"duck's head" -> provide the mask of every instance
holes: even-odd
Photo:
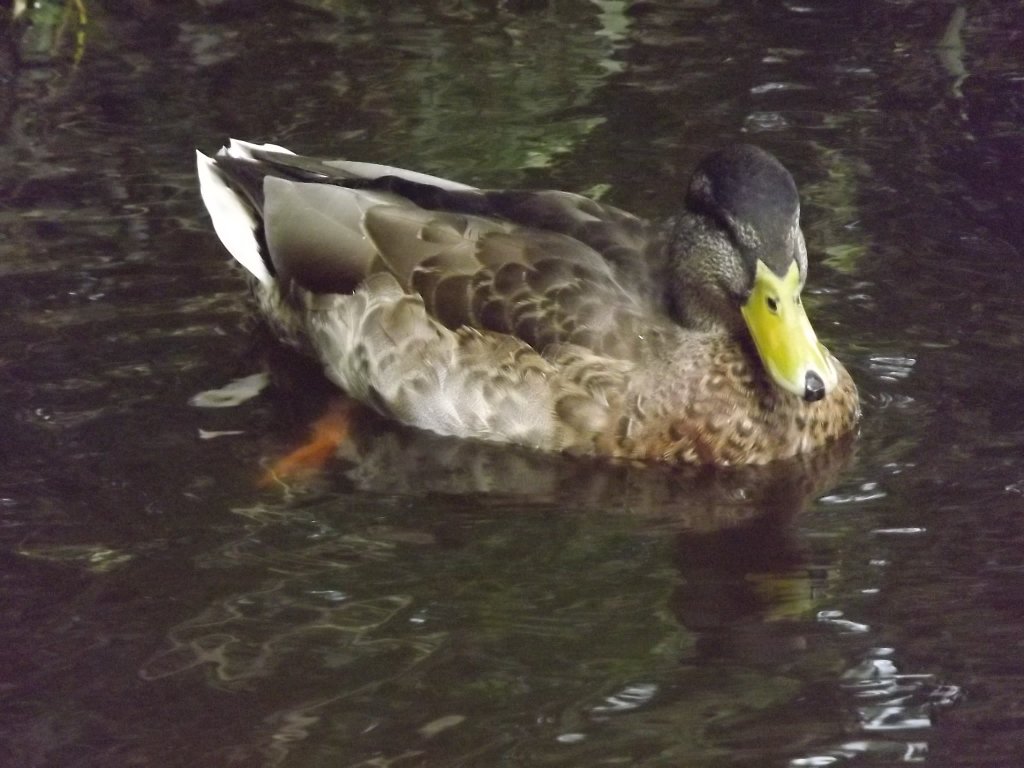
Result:
[[[695,170],[686,193],[686,210],[676,223],[672,240],[674,280],[671,288],[673,303],[684,321],[702,328],[724,328],[738,335],[749,334],[767,373],[779,387],[810,402],[824,398],[837,383],[837,373],[828,351],[818,342],[800,299],[807,272],[806,248],[799,224],[800,205],[796,186],[789,172],[771,154],[750,145],[736,145],[706,156]]]

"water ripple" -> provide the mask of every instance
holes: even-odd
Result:
[[[866,502],[885,498],[888,494],[874,481],[866,481],[858,486],[855,490],[845,492],[839,491],[828,494],[819,498],[820,503],[831,505],[862,504]]]
[[[894,356],[872,355],[869,359],[868,369],[882,381],[894,382],[907,379],[917,362],[916,358],[905,356]]]
[[[786,91],[811,90],[810,86],[801,83],[785,82],[767,82],[750,88],[750,94],[759,95],[773,92]]]
[[[594,707],[591,711],[596,714],[610,714],[621,713],[635,710],[649,703],[654,697],[658,691],[658,685],[651,683],[636,683],[627,686],[620,691],[605,698],[605,703]]]
[[[870,629],[869,625],[842,618],[844,612],[837,610],[823,610],[818,612],[817,616],[817,620],[821,623],[829,625],[839,630],[844,633],[854,633],[859,634],[868,632]]]
[[[876,528],[870,532],[877,535],[918,535],[927,532],[927,528],[910,526],[910,527]]]
[[[913,733],[932,727],[935,711],[955,705],[962,697],[962,690],[956,685],[939,683],[935,675],[928,673],[901,673],[893,658],[895,649],[879,646],[869,651],[867,656],[843,673],[838,686],[849,702],[858,730],[866,734]],[[808,768],[833,765],[866,757],[912,763],[924,762],[928,753],[928,742],[919,739],[877,738],[853,739],[789,761],[790,768]]]
[[[758,112],[753,112],[747,116],[744,125],[746,131],[757,133],[762,132],[776,132],[784,130],[790,127],[790,121],[779,112],[773,111],[760,111]]]

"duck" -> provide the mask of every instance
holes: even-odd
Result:
[[[677,213],[658,223],[579,194],[557,190],[484,189],[423,173],[374,163],[300,156],[281,146],[232,140],[212,156],[196,151],[199,191],[220,241],[249,277],[258,310],[279,339],[320,361],[326,376],[349,397],[402,424],[448,436],[609,459],[729,466],[765,464],[812,452],[855,431],[861,414],[857,389],[845,367],[819,342],[801,302],[808,266],[796,182],[771,153],[748,144],[728,145],[701,158],[682,194]]]

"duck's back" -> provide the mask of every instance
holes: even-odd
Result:
[[[571,343],[614,358],[634,359],[644,354],[670,326],[660,294],[657,234],[642,219],[571,193],[548,191],[487,191],[414,172],[364,163],[308,159],[279,149],[236,143],[209,162],[205,187],[218,183],[234,189],[249,210],[240,227],[255,232],[248,249],[259,254],[234,255],[247,267],[255,261],[266,270],[257,278],[276,280],[286,293],[296,288],[318,294],[350,294],[369,274],[392,273],[404,290],[421,295],[428,312],[448,328],[468,327],[513,335],[541,351],[552,344]]]

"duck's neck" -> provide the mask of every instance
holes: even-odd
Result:
[[[667,306],[675,322],[686,329],[723,333],[737,337],[747,334],[738,308],[723,291],[719,282],[722,265],[720,260],[714,257],[716,251],[712,244],[719,235],[706,217],[687,212],[667,222],[663,235],[663,270]]]

